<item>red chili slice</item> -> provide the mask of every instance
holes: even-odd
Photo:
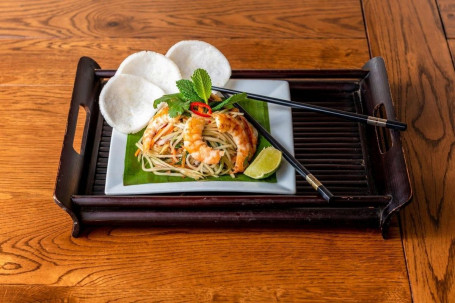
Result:
[[[192,102],[190,105],[190,110],[194,113],[200,116],[205,117],[210,117],[212,113],[212,111],[211,107],[207,104],[200,102]]]

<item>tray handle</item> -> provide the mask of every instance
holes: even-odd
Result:
[[[89,163],[90,153],[92,146],[90,135],[90,129],[96,126],[96,122],[98,114],[98,109],[94,106],[100,87],[100,81],[96,78],[94,70],[100,68],[98,64],[92,59],[87,57],[81,57],[78,63],[73,92],[69,110],[67,124],[61,154],[55,187],[54,194],[54,201],[72,217],[73,221],[73,234],[79,234],[80,226],[80,221],[74,209],[71,200],[72,195],[77,194],[86,183],[86,178],[82,175],[84,170]],[[82,141],[80,153],[77,153],[73,146],[74,137],[76,133],[78,114],[81,114],[80,108],[85,109],[86,115],[84,129],[82,133]]]
[[[412,196],[412,190],[410,184],[409,177],[402,147],[400,131],[389,129],[381,129],[377,128],[368,128],[367,135],[370,144],[378,144],[377,153],[371,157],[372,165],[378,167],[382,167],[382,174],[386,188],[384,189],[394,197],[390,202],[382,211],[380,221],[381,229],[385,237],[392,214],[397,212],[405,205],[409,202]],[[363,69],[368,70],[369,74],[364,80],[366,104],[369,114],[374,114],[378,108],[382,107],[388,119],[396,120],[387,73],[384,61],[381,57],[375,57],[370,60],[364,65]],[[389,136],[391,144],[385,149],[381,148],[382,143],[379,137],[380,132],[387,132],[385,136]],[[379,174],[379,168],[375,171]]]

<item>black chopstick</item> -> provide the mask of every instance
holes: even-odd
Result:
[[[402,131],[406,130],[407,126],[405,123],[376,117],[334,109],[309,104],[305,103],[286,100],[255,94],[250,93],[246,93],[249,98],[263,101],[271,103],[290,107],[300,109],[307,110],[324,114],[341,118],[352,121],[364,123],[375,126],[385,127]],[[235,90],[219,87],[212,86],[212,89],[223,93],[234,94],[243,93],[243,92]]]
[[[328,202],[332,199],[333,195],[323,184],[302,165],[287,149],[283,146],[261,125],[238,104],[237,103],[233,105],[240,110],[244,115],[244,116],[272,145],[276,148],[281,151],[283,156],[296,170],[299,174],[303,176],[310,185]]]

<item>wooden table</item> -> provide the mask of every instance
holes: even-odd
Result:
[[[455,2],[451,0],[396,0],[206,1],[59,1],[5,0],[0,3],[0,204],[0,302],[259,302],[292,302],[306,300],[316,302],[455,302],[455,296],[455,143],[454,90],[455,72],[451,52],[455,55]],[[71,219],[52,201],[52,196],[77,62],[81,56],[91,56],[104,68],[115,68],[128,55],[136,51],[147,49],[163,53],[173,44],[181,39],[201,39],[213,44],[223,51],[234,69],[268,69],[360,68],[371,56],[382,56],[386,63],[397,116],[410,126],[402,138],[414,193],[413,200],[394,222],[389,240],[383,240],[377,230],[317,229],[293,230],[96,228],[77,238],[71,238]]]

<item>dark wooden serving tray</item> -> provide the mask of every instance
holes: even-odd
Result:
[[[104,194],[106,171],[112,129],[105,122],[99,111],[98,98],[101,89],[107,78],[113,76],[114,70],[102,70],[92,58],[82,57],[78,65],[53,200],[73,218],[72,236],[77,237],[84,227],[98,225],[183,226],[228,226],[293,227],[313,225],[324,226],[366,226],[380,228],[385,236],[391,216],[409,201],[412,194],[399,132],[392,130],[363,125],[315,113],[293,110],[294,141],[296,158],[312,172],[336,196],[329,204],[316,194],[298,174],[297,179],[297,193],[293,195],[263,195],[220,192],[207,194],[199,193],[122,196],[108,196]],[[288,80],[290,86],[292,100],[392,119],[396,119],[393,108],[387,76],[383,59],[378,57],[370,60],[360,70],[234,70],[231,78]],[[86,121],[83,133],[81,152],[77,153],[73,148],[78,112],[81,107],[86,110]]]

